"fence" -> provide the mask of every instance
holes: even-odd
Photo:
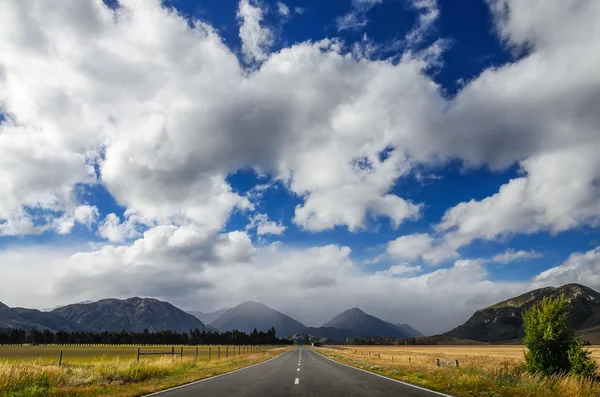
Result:
[[[170,352],[141,352],[140,348],[138,346],[137,353],[137,360],[139,363],[140,355],[166,355],[170,354],[173,358],[176,354],[183,358],[183,345],[180,349],[180,353],[175,353],[175,348],[173,345]]]
[[[194,357],[195,360],[210,360],[227,358],[268,351],[279,346],[269,345],[246,345],[188,346],[170,347],[150,346],[147,345],[133,348],[122,347],[116,348],[121,351],[116,352],[115,349],[99,347],[99,346],[90,347],[90,351],[98,351],[98,357],[108,357],[106,356],[119,357],[128,356],[131,354],[139,361],[141,357],[148,355],[168,355],[182,357]],[[63,350],[61,349],[53,354],[47,355],[48,359],[58,353],[58,365],[62,365],[63,361],[63,355],[67,358],[77,358],[82,356],[79,348],[77,354],[67,349]],[[104,349],[108,349],[111,351],[107,355]],[[163,350],[166,348],[170,350]]]
[[[328,349],[332,350],[332,357],[335,358],[335,350],[356,355],[362,355],[367,356],[370,358],[376,358],[381,361],[382,357],[380,352],[376,352],[357,350],[352,350],[336,347],[329,347]],[[435,364],[438,367],[454,367],[459,368],[459,360],[442,361],[437,357]],[[391,362],[400,362],[397,357],[388,354],[388,357],[391,357]],[[411,357],[408,357],[408,364],[412,363]]]

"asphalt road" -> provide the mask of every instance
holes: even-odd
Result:
[[[270,361],[215,378],[211,378],[189,385],[153,394],[158,397],[190,397],[194,396],[211,397],[224,396],[231,397],[252,396],[250,397],[305,396],[362,397],[371,396],[380,397],[384,396],[405,397],[438,397],[447,395],[412,386],[334,362],[304,347],[298,347]]]

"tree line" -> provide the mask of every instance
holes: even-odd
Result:
[[[405,338],[401,339],[390,337],[365,337],[357,338],[353,340],[352,344],[357,345],[435,345],[439,344],[440,336],[424,336],[426,337],[421,337]]]
[[[250,334],[236,330],[223,332],[201,331],[196,328],[187,332],[179,333],[168,330],[151,332],[147,329],[141,332],[127,331],[123,330],[119,332],[111,331],[94,332],[90,331],[60,331],[54,332],[47,330],[0,329],[0,345],[19,345],[23,344],[46,345],[53,344],[64,345],[202,345],[290,345],[292,341],[281,338],[277,338],[275,329],[271,328],[267,331],[259,331],[255,328]]]

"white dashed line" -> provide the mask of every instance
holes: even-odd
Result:
[[[295,378],[295,383],[293,384],[299,384],[299,378]]]
[[[297,368],[297,372],[301,371],[300,370],[300,368]]]

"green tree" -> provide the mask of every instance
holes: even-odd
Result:
[[[575,338],[573,330],[568,325],[568,300],[562,296],[556,299],[544,298],[541,303],[531,308],[524,313],[523,320],[525,335],[523,342],[528,349],[525,353],[526,364],[529,371],[535,373],[542,373],[548,375],[563,373],[586,375],[591,375],[595,373],[596,365],[590,356],[590,352],[583,348],[583,342]]]

